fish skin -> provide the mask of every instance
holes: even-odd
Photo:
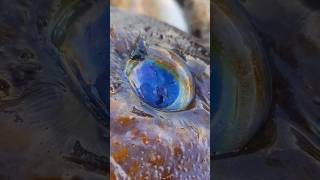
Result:
[[[107,130],[88,109],[76,93],[67,72],[61,66],[61,58],[49,38],[50,30],[49,25],[57,8],[58,1],[12,1],[2,0],[0,4],[1,13],[0,26],[0,77],[1,81],[0,104],[0,179],[70,179],[74,178],[93,179],[104,179],[108,176],[107,169],[109,165],[106,151],[108,144],[104,135]]]
[[[110,93],[110,114],[111,172],[112,177],[116,176],[124,178],[131,177],[133,180],[140,177],[176,179],[184,179],[189,177],[193,177],[197,179],[209,179],[210,170],[210,159],[209,140],[210,127],[209,106],[210,102],[209,98],[210,76],[209,55],[208,50],[199,43],[200,41],[177,29],[147,17],[137,16],[115,9],[111,8],[110,43],[110,47],[111,57],[110,61],[111,87],[114,87]],[[148,44],[168,49],[172,49],[180,55],[184,56],[185,62],[193,75],[196,88],[196,96],[192,105],[187,109],[182,111],[166,113],[150,108],[142,103],[136,96],[132,90],[124,74],[125,63],[134,47],[134,43],[139,36],[143,38]],[[133,113],[137,110],[144,113]],[[140,114],[148,114],[147,116]]]
[[[259,38],[242,10],[237,5],[234,1],[220,1],[218,0],[213,2],[213,9],[214,23],[212,26],[212,45],[213,57],[212,62],[213,84],[211,91],[217,93],[213,95],[213,104],[212,122],[213,136],[211,145],[215,154],[215,158],[233,155],[241,151],[250,140],[258,132],[265,122],[268,117],[271,101],[272,88],[271,84],[272,80],[270,73],[269,65]]]
[[[239,1],[239,4],[247,14],[248,19],[258,33],[264,48],[267,54],[267,59],[270,64],[273,89],[271,109],[270,116],[267,120],[266,125],[263,126],[247,145],[245,150],[235,156],[214,160],[215,179],[266,179],[270,180],[285,179],[295,180],[304,179],[318,179],[320,175],[319,158],[319,116],[320,116],[319,105],[314,102],[314,98],[320,96],[320,87],[318,81],[320,75],[319,70],[320,44],[319,37],[319,1],[307,0],[273,0],[267,1],[252,0],[248,1]]]
[[[0,144],[0,177],[14,179],[43,179],[47,178],[64,179],[76,178],[91,179],[104,179],[109,175],[107,171],[109,165],[106,150],[109,143],[106,136],[106,126],[100,122],[92,111],[83,101],[83,97],[76,92],[79,88],[71,77],[71,72],[67,71],[48,34],[50,34],[50,25],[53,14],[57,12],[59,1],[10,1],[4,0],[0,2],[2,17],[0,21],[1,30],[0,41],[1,49],[0,80],[1,85],[0,102],[0,127],[1,131]],[[188,110],[172,114],[150,112],[133,98],[133,103],[140,113],[145,111],[153,117],[153,121],[148,120],[148,127],[144,124],[147,120],[131,112],[134,110],[128,108],[126,112],[128,116],[136,117],[136,127],[148,133],[148,141],[144,136],[142,141],[152,143],[150,135],[160,132],[165,134],[159,138],[162,145],[157,146],[158,150],[149,152],[169,152],[171,143],[165,142],[166,138],[178,144],[173,148],[173,156],[160,156],[160,158],[176,157],[188,163],[181,163],[181,168],[175,159],[171,165],[167,158],[163,160],[165,171],[170,167],[169,172],[173,171],[181,174],[181,177],[191,176],[201,176],[209,180],[209,105],[209,54],[207,49],[202,47],[197,40],[177,30],[166,25],[161,25],[150,19],[145,22],[141,21],[140,24],[150,23],[156,27],[150,27],[153,32],[157,31],[166,34],[165,43],[154,36],[147,35],[149,44],[159,42],[167,48],[172,48],[184,56],[190,69],[194,73],[198,89],[194,106]],[[123,135],[123,127],[118,131],[115,126],[111,130],[115,139]],[[149,149],[149,146],[143,145],[136,149],[130,147],[128,154],[132,155],[140,149]],[[158,164],[158,154],[150,154],[150,163]],[[123,89],[123,83],[116,95],[133,93],[128,89]],[[115,110],[111,115],[111,124],[120,118]],[[200,166],[189,168],[191,162],[201,161]],[[124,41],[129,44],[139,30],[137,26],[137,31],[133,31],[131,39]],[[191,152],[184,148],[186,142],[191,142]],[[97,7],[96,1],[87,1]],[[111,82],[117,78],[116,73],[111,78]],[[129,142],[125,139],[121,139],[124,145]],[[68,6],[68,0],[61,6]],[[194,156],[195,152],[200,152],[199,156]],[[160,26],[162,30],[154,28]],[[204,74],[197,75],[198,71]],[[180,119],[182,116],[189,119]],[[133,166],[132,172],[137,168]],[[126,104],[131,102],[121,101]],[[151,131],[153,127],[157,131]],[[122,169],[127,170],[123,165]],[[154,174],[155,170],[150,172]],[[190,155],[190,159],[186,158]]]

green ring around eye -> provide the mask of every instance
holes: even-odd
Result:
[[[187,108],[193,99],[195,90],[192,76],[187,66],[180,57],[170,50],[166,50],[158,47],[154,48],[150,47],[148,50],[148,55],[141,59],[129,59],[127,62],[125,71],[130,84],[136,95],[146,104],[147,104],[153,108],[164,111],[181,111]]]

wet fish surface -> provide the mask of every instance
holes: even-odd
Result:
[[[308,0],[304,1],[300,0],[292,1],[281,0],[263,1],[234,1],[246,15],[248,19],[255,29],[260,38],[271,69],[272,87],[272,100],[271,111],[265,123],[239,153],[230,156],[220,157],[214,160],[214,179],[270,179],[274,180],[281,179],[308,179],[312,180],[318,178],[320,174],[319,153],[319,128],[318,119],[320,110],[317,101],[319,94],[319,83],[316,82],[320,75],[318,70],[320,66],[319,61],[320,54],[318,37],[319,33],[319,2]]]
[[[110,26],[111,57],[110,70],[111,75],[110,110],[111,156],[111,177],[130,178],[137,179],[141,178],[154,179],[185,179],[189,178],[200,179],[210,179],[209,125],[210,99],[209,89],[210,85],[210,62],[208,50],[195,38],[181,31],[147,17],[137,16],[113,8],[111,9]],[[124,72],[126,63],[129,59],[131,53],[134,49],[138,38],[143,38],[149,46],[155,47],[155,52],[159,48],[174,52],[174,55],[158,52],[160,58],[173,58],[177,55],[182,57],[187,69],[192,73],[195,87],[195,92],[194,101],[187,108],[177,112],[166,112],[152,108],[143,103],[141,99],[136,96],[127,79]]]
[[[0,39],[1,74],[0,113],[1,133],[0,142],[0,177],[4,179],[41,179],[45,178],[68,179],[95,179],[134,177],[192,178],[209,179],[209,94],[210,78],[208,49],[200,44],[200,40],[169,26],[145,17],[132,16],[115,10],[110,11],[114,21],[111,29],[106,29],[108,8],[106,1],[17,1],[11,2],[3,0],[0,4],[2,16],[0,23],[1,28]],[[161,112],[146,106],[135,96],[126,79],[123,75],[125,63],[139,35],[149,44],[167,50],[182,59],[194,76],[195,93],[191,104],[186,109],[173,113]],[[111,45],[110,77],[108,75],[107,38],[110,30]],[[109,153],[107,147],[110,142],[108,132],[109,124],[111,129],[111,174],[108,173],[109,165]],[[110,113],[107,96],[110,91]],[[106,84],[110,78],[110,90]],[[195,166],[195,162],[199,162],[199,166]]]
[[[51,34],[56,24],[57,16],[62,17],[65,12],[69,12],[71,6],[75,13],[85,6],[87,8],[82,12],[95,11],[95,15],[91,16],[92,21],[100,23],[100,36],[92,37],[91,41],[99,44],[101,48],[93,52],[103,55],[101,60],[106,60],[106,44],[96,39],[106,39],[106,27],[101,26],[105,24],[106,20],[99,21],[98,17],[107,17],[102,14],[108,11],[97,7],[107,7],[104,1],[97,2],[93,1],[48,1],[13,1],[1,0],[0,5],[1,12],[0,29],[0,82],[1,86],[0,95],[0,179],[105,179],[108,175],[107,170],[109,166],[108,156],[106,151],[108,146],[106,122],[101,121],[96,114],[101,107],[94,104],[90,108],[87,102],[94,102],[91,96],[87,94],[87,100],[84,99],[82,87],[86,84],[72,78],[72,73],[67,68],[66,59],[58,49],[58,40]],[[60,29],[63,33],[67,33],[68,28]],[[91,48],[89,43],[85,50]],[[94,84],[86,86],[95,88]],[[73,3],[79,3],[76,8]],[[61,37],[59,42],[63,42]]]

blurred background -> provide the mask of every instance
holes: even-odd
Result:
[[[156,19],[171,25],[187,33],[193,34],[195,36],[203,40],[205,45],[209,46],[210,36],[210,1],[208,0],[150,0],[111,0],[110,2],[111,6],[127,11],[137,14],[148,16],[152,17]]]

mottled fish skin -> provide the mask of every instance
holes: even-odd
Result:
[[[111,179],[119,178],[124,179],[128,178],[137,179],[145,178],[150,179],[209,179],[210,166],[209,135],[210,124],[209,113],[210,109],[209,106],[210,102],[209,97],[210,78],[209,55],[208,50],[201,45],[197,39],[172,27],[147,17],[137,16],[118,10],[111,8],[110,50],[111,54],[110,65],[111,82],[110,99],[111,173]],[[194,81],[196,86],[196,96],[193,103],[186,110],[178,112],[161,112],[144,105],[139,98],[135,95],[126,79],[124,72],[125,64],[128,59],[130,54],[134,47],[136,39],[140,36],[149,44],[172,50],[184,58],[187,65],[194,77]]]
[[[0,35],[0,56],[1,60],[0,69],[0,134],[0,177],[4,179],[44,179],[48,178],[65,179],[79,178],[86,179],[106,179],[109,163],[106,151],[108,142],[107,134],[107,127],[97,117],[95,113],[96,109],[87,106],[82,89],[91,87],[90,81],[79,82],[68,69],[68,65],[63,58],[57,48],[58,41],[52,41],[52,20],[57,13],[74,3],[78,3],[85,11],[100,12],[102,7],[106,7],[106,1],[20,1],[12,1],[2,0],[1,4]],[[115,15],[110,37],[112,50],[118,51],[111,51],[111,81],[113,89],[111,95],[111,129],[112,163],[111,170],[118,169],[110,175],[117,175],[123,171],[128,175],[133,172],[150,173],[150,177],[161,176],[173,179],[185,178],[209,179],[209,55],[208,50],[200,45],[197,40],[175,29],[146,18],[132,17],[126,19],[121,19],[120,15],[115,19],[117,12],[111,11]],[[135,39],[140,34],[151,44],[158,44],[166,48],[172,49],[185,58],[190,70],[194,74],[197,90],[195,101],[186,111],[171,113],[165,113],[157,112],[141,105],[140,101],[134,96],[123,76],[124,63]],[[83,68],[78,75],[91,74]]]
[[[106,151],[108,144],[107,138],[103,136],[107,129],[99,123],[74,91],[75,87],[71,82],[67,73],[61,66],[61,58],[49,38],[50,30],[49,26],[53,13],[73,1],[63,2],[47,0],[36,1],[20,0],[15,1],[3,0],[0,3],[0,94],[0,179],[106,179],[109,163]],[[95,1],[86,1],[91,7],[98,6]]]

